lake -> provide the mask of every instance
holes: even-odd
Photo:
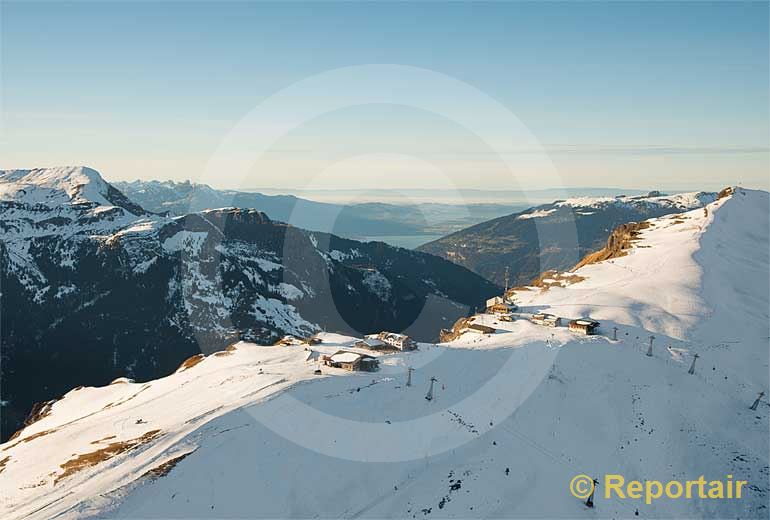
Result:
[[[428,242],[441,238],[444,235],[385,235],[383,236],[372,236],[354,237],[355,240],[364,241],[377,241],[384,242],[391,245],[409,249],[414,249]]]

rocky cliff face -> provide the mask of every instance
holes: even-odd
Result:
[[[607,240],[605,247],[587,255],[572,269],[575,270],[585,265],[599,262],[626,255],[627,250],[631,248],[634,241],[638,240],[641,231],[649,227],[649,222],[631,223],[622,224],[614,229]]]

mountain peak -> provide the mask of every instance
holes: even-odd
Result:
[[[0,180],[6,183],[14,185],[22,190],[31,187],[38,187],[62,191],[74,200],[91,197],[94,202],[101,202],[93,199],[98,199],[100,195],[106,191],[106,182],[96,170],[85,166],[66,166],[62,167],[7,170],[0,171]]]
[[[143,208],[131,201],[106,181],[97,170],[86,166],[61,166],[63,167],[5,170],[0,170],[0,200],[22,203],[56,206],[67,204],[78,206],[117,206],[134,215],[143,215],[147,213]]]

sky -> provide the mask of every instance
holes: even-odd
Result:
[[[216,187],[279,190],[324,189],[528,189],[583,186],[673,190],[716,189],[732,184],[769,189],[770,131],[768,2],[626,2],[364,3],[172,2],[2,2],[0,8],[0,169],[82,164],[98,169],[108,180],[159,179],[204,181]]]

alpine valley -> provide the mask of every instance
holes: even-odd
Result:
[[[499,291],[498,287],[462,267],[435,256],[394,247],[378,242],[361,243],[324,233],[310,232],[270,219],[265,213],[253,209],[221,208],[172,217],[147,212],[107,182],[95,170],[84,167],[0,171],[0,282],[2,289],[2,434],[4,440],[20,427],[34,404],[57,398],[78,385],[103,385],[122,375],[144,381],[169,374],[187,357],[201,352],[211,353],[240,338],[269,344],[287,334],[306,336],[325,329],[349,333],[366,333],[384,330],[407,330],[415,339],[434,340],[440,329]]]

